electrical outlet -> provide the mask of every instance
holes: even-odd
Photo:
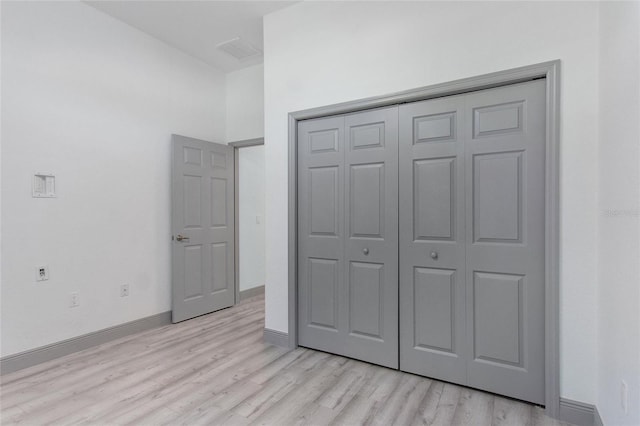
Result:
[[[36,282],[49,280],[49,267],[46,265],[39,265],[41,266],[36,266],[35,271],[36,277]]]
[[[78,307],[79,305],[79,296],[77,292],[71,292],[69,296],[69,307],[71,308]]]
[[[628,387],[625,381],[623,379],[621,382],[621,395],[620,393],[621,399],[621,405],[624,412],[626,415],[628,412]]]
[[[122,284],[120,288],[120,297],[125,297],[129,296],[129,284]]]

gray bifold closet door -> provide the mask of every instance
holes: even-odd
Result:
[[[545,82],[541,80],[400,106],[400,366],[402,370],[461,384],[544,405],[544,298]]]
[[[392,368],[398,368],[398,129],[398,107],[392,107],[353,114],[301,121],[298,128],[298,332],[299,345],[359,359]]]
[[[400,209],[400,369],[425,376],[462,384],[466,383],[465,310],[465,203],[464,131],[465,99],[462,95],[403,105],[400,108]]]
[[[301,345],[544,405],[544,301],[545,81],[540,80],[353,114],[299,122],[298,134],[298,338]]]

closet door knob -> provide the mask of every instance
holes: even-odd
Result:
[[[436,251],[432,251],[430,254],[430,256],[433,260],[437,260],[438,258],[438,253]]]
[[[367,255],[369,254],[369,250],[368,248],[364,248],[363,251],[364,254]]]

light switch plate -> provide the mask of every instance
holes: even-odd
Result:
[[[627,384],[624,380],[622,381],[621,382],[621,406],[625,414],[629,413],[628,412],[628,388]]]

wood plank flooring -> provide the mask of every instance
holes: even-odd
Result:
[[[496,425],[544,425],[555,426],[563,424],[545,416],[542,409],[528,404],[457,386],[317,351],[301,348],[291,351],[263,343],[264,297],[258,296],[231,308],[178,324],[166,326],[128,337],[1,377],[1,424],[43,425],[48,424],[73,425],[297,425]]]

